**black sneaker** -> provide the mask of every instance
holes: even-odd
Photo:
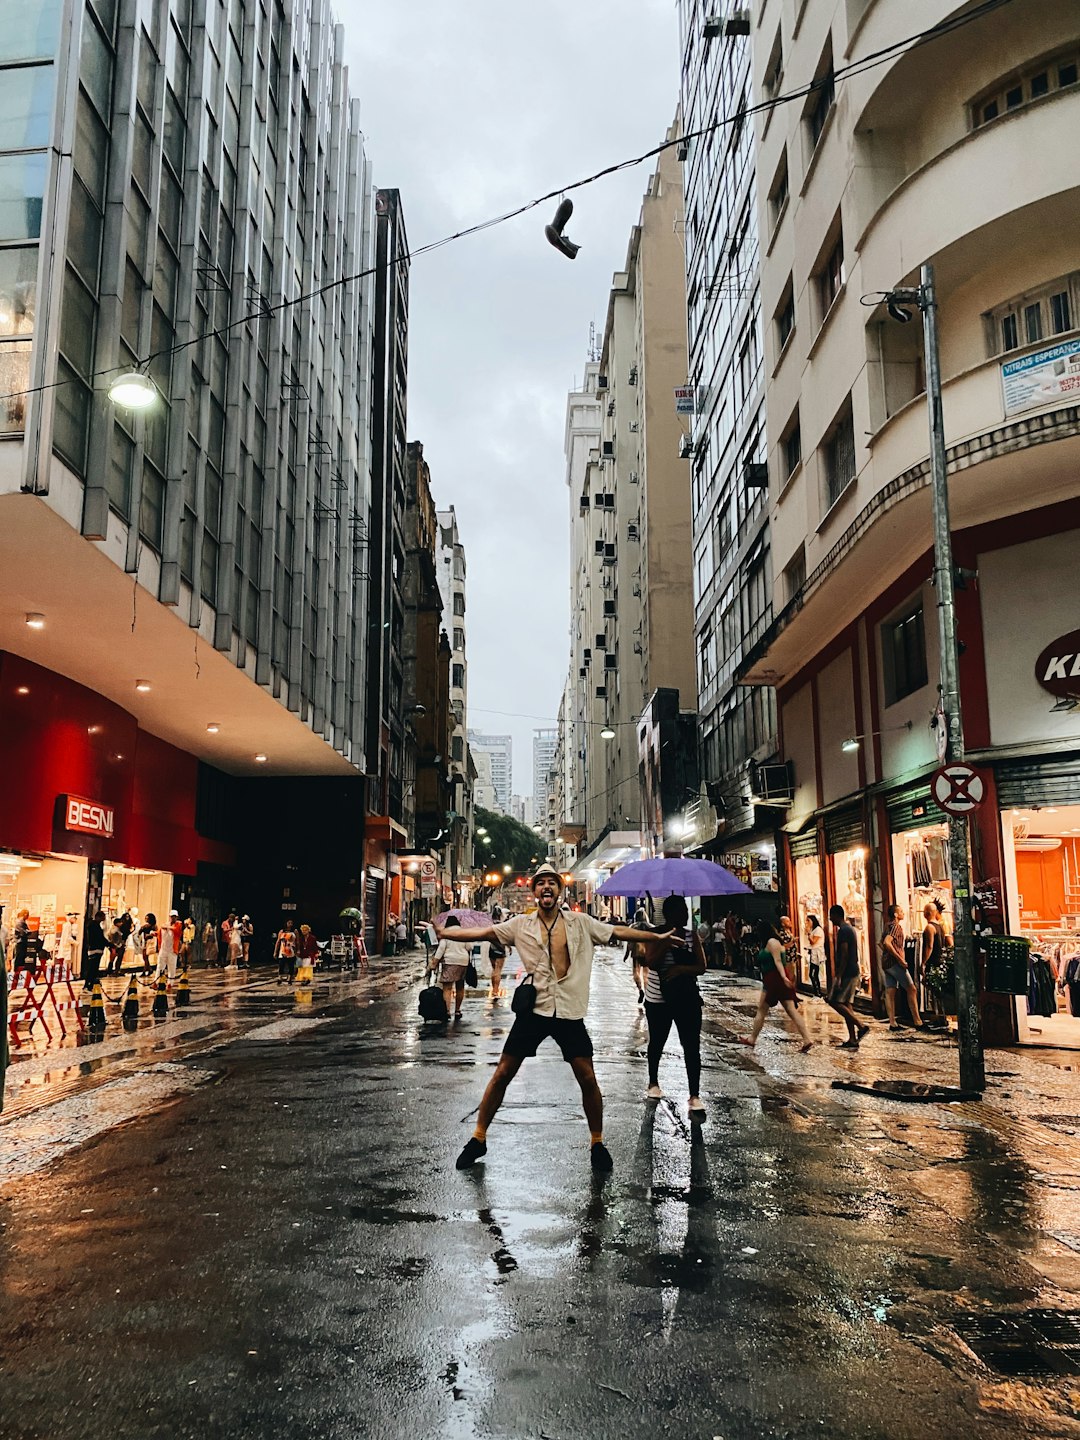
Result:
[[[466,1143],[456,1162],[456,1168],[461,1171],[468,1168],[485,1155],[487,1150],[486,1142],[478,1140],[472,1136]]]
[[[606,1146],[601,1142],[595,1142],[591,1147],[591,1166],[594,1171],[607,1173],[613,1171],[613,1159]]]
[[[857,1025],[857,1037],[860,1042],[864,1037],[870,1033],[871,1027],[868,1025]]]
[[[838,1045],[838,1048],[848,1050],[859,1050],[859,1039],[850,1039]]]

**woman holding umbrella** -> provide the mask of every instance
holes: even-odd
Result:
[[[705,1118],[705,1108],[698,1094],[700,1081],[700,1037],[702,1021],[702,1003],[696,977],[706,971],[707,961],[700,937],[696,931],[692,937],[692,959],[685,959],[685,951],[666,948],[661,956],[643,961],[647,969],[644,1004],[649,1033],[648,1056],[649,1085],[645,1096],[652,1101],[664,1098],[658,1076],[659,1064],[673,1024],[677,1029],[683,1052],[689,1091],[688,1114],[692,1122],[701,1123]],[[685,898],[673,895],[665,899],[662,906],[665,928],[685,932],[690,917]]]

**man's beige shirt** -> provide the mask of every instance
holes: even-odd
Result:
[[[614,935],[612,924],[599,921],[584,913],[562,911],[561,917],[565,925],[570,962],[566,975],[560,980],[555,977],[549,952],[546,929],[537,912],[526,915],[518,915],[493,927],[501,943],[516,946],[527,974],[531,974],[537,989],[536,1014],[571,1020],[584,1019],[588,1008],[594,947],[613,943]]]

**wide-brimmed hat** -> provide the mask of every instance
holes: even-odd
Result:
[[[536,883],[540,878],[545,876],[555,878],[561,890],[563,883],[563,879],[561,874],[556,867],[549,862],[545,862],[539,866],[530,879],[530,887],[535,888]]]

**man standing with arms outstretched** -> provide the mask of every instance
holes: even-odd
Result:
[[[517,947],[526,973],[536,987],[536,1002],[531,1012],[517,1014],[495,1071],[480,1103],[477,1127],[456,1161],[457,1169],[466,1169],[487,1153],[486,1134],[512,1080],[527,1057],[534,1056],[543,1039],[554,1038],[577,1079],[590,1132],[592,1169],[599,1172],[611,1171],[613,1162],[602,1135],[603,1102],[593,1067],[593,1046],[585,1024],[595,946],[628,941],[671,943],[673,932],[662,934],[598,921],[587,914],[560,909],[562,878],[553,864],[543,863],[530,880],[538,910],[527,915],[517,915],[489,927],[453,930],[454,938],[466,942],[493,941]]]

